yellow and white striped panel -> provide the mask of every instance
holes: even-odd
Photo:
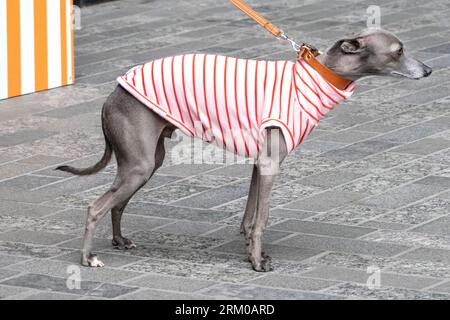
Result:
[[[72,12],[73,0],[0,0],[0,99],[11,97],[70,84],[74,83],[74,58]]]

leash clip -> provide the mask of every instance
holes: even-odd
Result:
[[[280,30],[280,34],[278,37],[279,39],[284,40],[290,42],[291,45],[294,51],[298,53],[304,48],[311,52],[315,57],[316,57],[322,53],[314,46],[307,43],[303,43],[300,45],[286,35],[284,31]]]
[[[290,39],[285,33],[284,31],[280,30],[280,35],[278,37],[279,39],[284,40],[290,42],[291,45],[294,51],[298,52],[296,53],[300,52],[301,48],[301,46],[297,44],[294,40]]]

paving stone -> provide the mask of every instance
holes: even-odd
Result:
[[[31,190],[35,188],[41,187],[48,184],[53,183],[61,179],[54,177],[47,177],[32,175],[25,175],[19,177],[7,180],[0,182],[0,186],[5,187],[11,187],[18,188],[26,190]]]
[[[410,180],[406,175],[402,175],[401,179],[396,179],[390,175],[386,173],[373,173],[356,180],[344,185],[338,186],[336,190],[347,192],[363,193],[369,195],[376,195],[391,189],[399,186]]]
[[[286,246],[284,245],[286,241],[282,241],[281,245],[277,244],[264,244],[264,251],[270,256],[275,259],[280,259],[294,261],[301,261],[310,258],[324,251],[319,248],[303,248],[299,249],[292,246]],[[245,255],[247,251],[246,250],[246,246],[244,241],[240,240],[241,241],[235,240],[214,248],[214,251],[230,253]]]
[[[317,279],[313,279],[305,277],[295,277],[287,275],[270,275],[269,275],[247,282],[249,284],[260,285],[266,287],[285,288],[287,289],[298,290],[315,291],[322,290],[337,284],[337,281],[333,281]]]
[[[25,297],[25,300],[32,300],[47,301],[58,300],[56,301],[63,300],[75,300],[80,298],[84,296],[80,295],[72,294],[67,294],[54,292],[50,292],[40,291],[42,292],[34,293]]]
[[[17,161],[18,163],[31,164],[38,164],[42,165],[47,166],[55,165],[67,160],[67,158],[52,156],[44,154],[37,154],[30,157],[28,157],[21,159]]]
[[[356,254],[352,254],[341,252],[330,252],[318,256],[310,260],[313,266],[322,265],[326,266],[339,267],[366,271],[369,266],[377,265],[381,270],[385,268],[393,263],[393,260],[391,258],[375,256],[367,255]],[[308,269],[312,270],[313,268]]]
[[[204,237],[196,237],[187,235],[163,233],[155,231],[138,231],[129,236],[134,239],[135,242],[140,243],[140,242],[147,243],[155,244],[163,246],[179,247],[183,248],[196,249],[200,250],[209,248],[223,243],[223,240]]]
[[[202,234],[212,230],[217,229],[220,225],[215,224],[199,222],[181,221],[176,221],[178,222],[166,224],[165,226],[158,228],[158,232],[168,233],[193,236]]]
[[[411,229],[411,231],[415,232],[431,234],[445,236],[449,236],[450,224],[450,217],[446,216],[445,216],[432,221],[415,228]]]
[[[286,204],[286,208],[293,209],[310,211],[319,212],[325,212],[337,207],[353,202],[362,198],[366,196],[358,193],[347,192],[333,191],[326,191],[328,192],[321,193],[311,197],[296,201],[287,205]],[[325,203],[324,199],[328,200]]]
[[[299,146],[300,153],[301,152],[308,154],[321,154],[326,152],[330,152],[333,150],[339,149],[347,145],[346,143],[341,143],[326,141],[320,141],[310,140],[308,139]]]
[[[30,291],[29,289],[25,288],[16,287],[12,286],[0,285],[0,299],[6,299],[4,300],[15,299],[13,298],[24,294],[25,293]]]
[[[11,270],[1,269],[0,270],[0,280],[1,280],[13,277],[13,276],[18,274],[19,272]]]
[[[389,222],[381,221],[377,220],[370,220],[360,224],[360,226],[365,227],[380,229],[394,230],[396,231],[409,229],[413,226],[409,224],[408,224]]]
[[[326,293],[347,296],[348,298],[359,299],[363,298],[377,300],[381,299],[386,300],[446,300],[450,298],[450,296],[445,294],[431,293],[415,290],[396,288],[382,287],[380,288],[370,289],[365,285],[347,283],[325,290]]]
[[[239,179],[238,177],[222,176],[210,174],[204,174],[202,175],[198,175],[187,179],[179,182],[181,183],[179,184],[193,185],[207,187],[218,187],[220,186],[238,181]]]
[[[80,275],[82,282],[89,281],[112,283],[119,283],[142,275],[142,273],[128,271],[106,267],[100,268],[94,268],[84,267],[78,262],[75,264],[69,261],[50,260],[38,259],[33,261],[16,264],[6,268],[28,273],[32,273],[36,274],[45,275],[63,278],[67,278],[71,274],[69,267],[80,267]]]
[[[420,246],[430,248],[435,248],[450,249],[450,238],[442,236],[434,235],[423,234],[414,232],[398,231],[385,230],[381,230],[376,232],[363,236],[363,239],[375,242],[384,243],[393,243],[401,245]]]
[[[405,259],[411,260],[426,261],[430,261],[440,263],[444,263],[450,265],[450,253],[448,250],[435,248],[418,248],[401,255],[400,258]]]
[[[263,290],[261,287],[250,285],[224,284],[220,284],[200,291],[202,294],[214,296],[223,296],[231,298],[236,298],[256,300],[328,300],[334,300],[339,298],[336,296],[318,293],[287,290],[264,288]]]
[[[187,262],[208,266],[211,268],[218,267],[248,270],[251,268],[245,255],[230,254],[224,253],[219,253],[211,251],[203,251],[169,247],[162,247],[149,244],[143,244],[134,249],[121,252],[121,254],[140,258],[145,257],[160,260],[180,261],[180,263]],[[116,250],[110,248],[102,252],[115,252]]]
[[[316,175],[313,175],[295,182],[297,183],[316,186],[328,188],[334,187],[351,181],[361,177],[365,174],[363,174],[345,170],[334,170],[332,171],[328,171],[320,173]]]
[[[333,236],[347,238],[357,238],[368,233],[375,231],[375,229],[363,228],[359,227],[343,226],[332,224],[316,222],[304,221],[293,220],[290,220],[277,224],[271,227],[271,229],[288,231],[309,234],[313,234]]]
[[[210,174],[213,175],[229,176],[234,177],[250,177],[252,172],[253,166],[250,164],[234,164],[215,170],[211,171]]]
[[[105,265],[112,268],[116,268],[142,260],[143,258],[128,256],[121,254],[115,254],[103,252],[99,255],[101,255],[101,261],[105,263]],[[71,253],[61,255],[53,258],[52,259],[71,263],[75,265],[80,263],[81,256],[81,252],[69,252]],[[121,251],[115,250],[119,253]]]
[[[405,163],[415,160],[418,156],[416,155],[400,154],[388,152],[382,152],[357,161],[353,162],[347,164],[342,167],[343,169],[356,171],[368,174],[369,173],[377,173],[382,172],[387,169],[392,168]]]
[[[175,176],[179,176],[183,177],[192,176],[201,173],[220,167],[220,165],[208,164],[196,165],[198,164],[179,164],[181,165],[176,165],[164,167],[158,170],[158,172],[162,174],[166,174]]]
[[[121,226],[125,235],[140,230],[148,231],[174,222],[173,220],[133,215],[125,213],[122,217]],[[65,224],[69,226],[85,228],[86,218],[86,210],[68,209],[48,216],[46,220],[53,223],[63,225]],[[110,219],[104,218],[106,219],[101,220],[96,231],[96,237],[102,237],[111,238],[112,234],[111,223]],[[82,231],[73,229],[71,234],[81,235]]]
[[[208,237],[228,240],[235,239],[244,239],[243,235],[241,234],[239,226],[226,226],[216,230],[208,233],[203,236]],[[288,232],[277,231],[273,230],[265,230],[263,237],[263,241],[269,243],[279,240],[292,234]]]
[[[0,241],[5,242],[13,242],[28,243],[46,245],[56,244],[67,240],[73,237],[67,236],[61,234],[42,232],[37,232],[21,230],[17,231],[5,232],[0,234]]]
[[[91,101],[85,102],[78,104],[52,110],[48,111],[38,114],[39,116],[55,118],[60,119],[65,119],[73,117],[80,114],[90,113],[95,112],[97,113],[101,111],[101,107],[105,100],[103,96],[102,98]]]
[[[143,277],[132,280],[125,282],[126,285],[133,286],[146,287],[150,288],[168,290],[182,292],[195,292],[204,288],[209,287],[215,284],[215,282],[209,281],[198,280],[181,277],[175,277],[163,276],[156,274],[150,274]]]
[[[304,276],[309,277],[348,282],[353,282],[366,284],[372,273],[365,271],[335,267],[333,266],[323,266],[304,273]],[[439,282],[440,282],[440,279],[417,277],[407,276],[394,274],[381,271],[380,274],[380,286],[397,287],[411,289],[423,289]],[[375,265],[374,267],[379,267]]]
[[[54,134],[53,133],[41,130],[26,130],[22,131],[19,131],[15,133],[10,134],[2,135],[0,141],[0,147],[10,146],[14,146],[20,144],[30,142],[41,139],[49,137]]]
[[[10,162],[0,166],[0,179],[2,180],[11,178],[24,174],[28,172],[34,171],[39,169],[42,168],[42,165],[36,164],[27,164],[15,162]],[[6,189],[9,190],[11,189]]]
[[[324,153],[323,156],[327,157],[333,160],[337,160],[356,161],[379,152],[385,151],[399,145],[393,142],[373,139],[356,143],[342,148]],[[381,139],[382,137],[376,138]]]
[[[222,221],[221,222],[222,224],[230,226],[240,227],[243,217],[243,213],[241,212],[229,218]],[[273,225],[286,220],[286,218],[278,217],[271,215],[273,216],[269,216],[269,219],[267,225],[269,227]]]
[[[128,214],[133,214],[164,218],[194,221],[210,222],[212,223],[231,217],[234,213],[220,210],[207,209],[187,208],[175,206],[170,206],[137,202],[135,203],[130,203],[126,209]]]
[[[421,224],[425,222],[439,217],[448,213],[450,209],[450,201],[438,197],[426,201],[414,204],[409,206],[389,213],[385,215],[378,218],[383,221],[387,221],[397,223],[405,223],[414,225]]]
[[[80,284],[81,288],[72,290],[67,287],[67,279],[46,275],[29,273],[12,279],[1,282],[0,283],[6,285],[29,288],[52,291],[67,293],[71,293],[75,292],[82,295],[90,295],[110,298],[114,298],[119,296],[136,290],[136,288],[110,284],[103,284],[98,282],[88,281],[81,281]]]
[[[271,210],[269,220],[273,218],[271,217],[276,217],[289,218],[301,220],[317,215],[317,213],[315,212],[299,210],[295,210],[284,208],[276,208],[278,209]]]
[[[446,282],[437,286],[430,288],[429,291],[438,292],[446,293],[450,293],[450,281],[449,281],[447,282]]]
[[[427,138],[429,139],[424,139],[393,149],[392,152],[405,153],[414,154],[425,155],[436,152],[449,147],[450,146],[450,142],[442,139],[435,139]]]
[[[270,208],[276,208],[282,205],[284,205],[299,199],[303,199],[312,195],[320,193],[326,189],[326,187],[320,187],[316,186],[304,185],[299,183],[295,180],[296,181],[291,181],[279,186],[275,186],[272,191],[270,197]]]
[[[450,270],[450,265],[445,263],[430,261],[415,261],[409,260],[397,259],[395,263],[387,268],[386,271],[398,273],[406,275],[410,275],[428,277],[441,278],[439,279],[447,278]]]
[[[422,183],[416,182],[416,183],[405,185],[373,197],[358,201],[359,203],[364,205],[373,206],[390,209],[395,209],[409,204],[438,193],[444,191],[446,188],[434,183],[432,184]],[[422,182],[427,182],[428,181],[423,180]]]
[[[279,242],[280,245],[287,246],[292,246],[298,248],[314,248],[315,250],[332,251],[360,254],[374,255],[384,257],[392,256],[400,253],[408,249],[407,245],[403,245],[388,243],[390,244],[373,242],[373,236],[369,241],[340,238],[336,238],[312,235],[298,235]]]
[[[234,200],[242,197],[248,194],[249,186],[246,184],[239,184],[237,185],[232,185],[220,187],[215,189],[211,189],[206,192],[173,202],[172,204],[180,206],[184,206],[198,208],[209,208],[214,207],[220,204]]]
[[[30,244],[19,243],[11,242],[5,242],[1,241],[0,244],[0,253],[11,255],[16,255],[26,257],[33,257],[46,258],[51,257],[65,253],[69,252],[72,250],[50,246],[46,246]]]
[[[149,290],[143,290],[123,296],[121,299],[128,300],[210,300],[212,296],[206,296],[195,294],[190,293],[182,294],[184,293],[171,292],[159,290],[147,289]]]
[[[0,254],[0,268],[20,262],[28,260],[27,259],[27,258],[10,255],[8,255]]]
[[[135,196],[134,200],[138,201],[142,201],[156,203],[164,204],[174,202],[180,199],[186,198],[210,189],[206,187],[202,187],[195,185],[174,184],[170,184],[165,186],[141,193]]]
[[[320,222],[327,222],[339,224],[350,225],[358,225],[363,222],[381,215],[389,211],[388,210],[376,207],[366,206],[352,203],[342,207],[333,209],[326,213],[319,214],[308,218],[308,220]]]
[[[131,271],[139,270],[141,272],[172,276],[184,277],[201,280],[234,282],[238,283],[255,278],[259,276],[250,268],[246,270],[230,268],[223,268],[219,267],[213,268],[207,265],[190,263],[183,261],[177,261],[177,262],[162,260],[155,260],[152,259],[126,266],[124,269]]]
[[[422,139],[443,131],[448,130],[448,126],[449,120],[445,117],[441,117],[432,120],[415,125],[400,129],[384,135],[377,137],[377,139],[395,144],[407,143],[412,142],[416,140]]]

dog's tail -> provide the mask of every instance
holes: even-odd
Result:
[[[101,159],[95,164],[90,167],[86,168],[77,168],[70,166],[65,165],[57,167],[55,170],[65,171],[71,173],[75,175],[82,176],[91,175],[97,173],[106,167],[111,159],[113,151],[110,143],[105,133],[104,132],[105,142],[105,150],[103,155]]]

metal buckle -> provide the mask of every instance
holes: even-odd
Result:
[[[322,53],[314,46],[307,43],[302,43],[301,47],[304,48],[305,48],[309,51],[316,57]]]

